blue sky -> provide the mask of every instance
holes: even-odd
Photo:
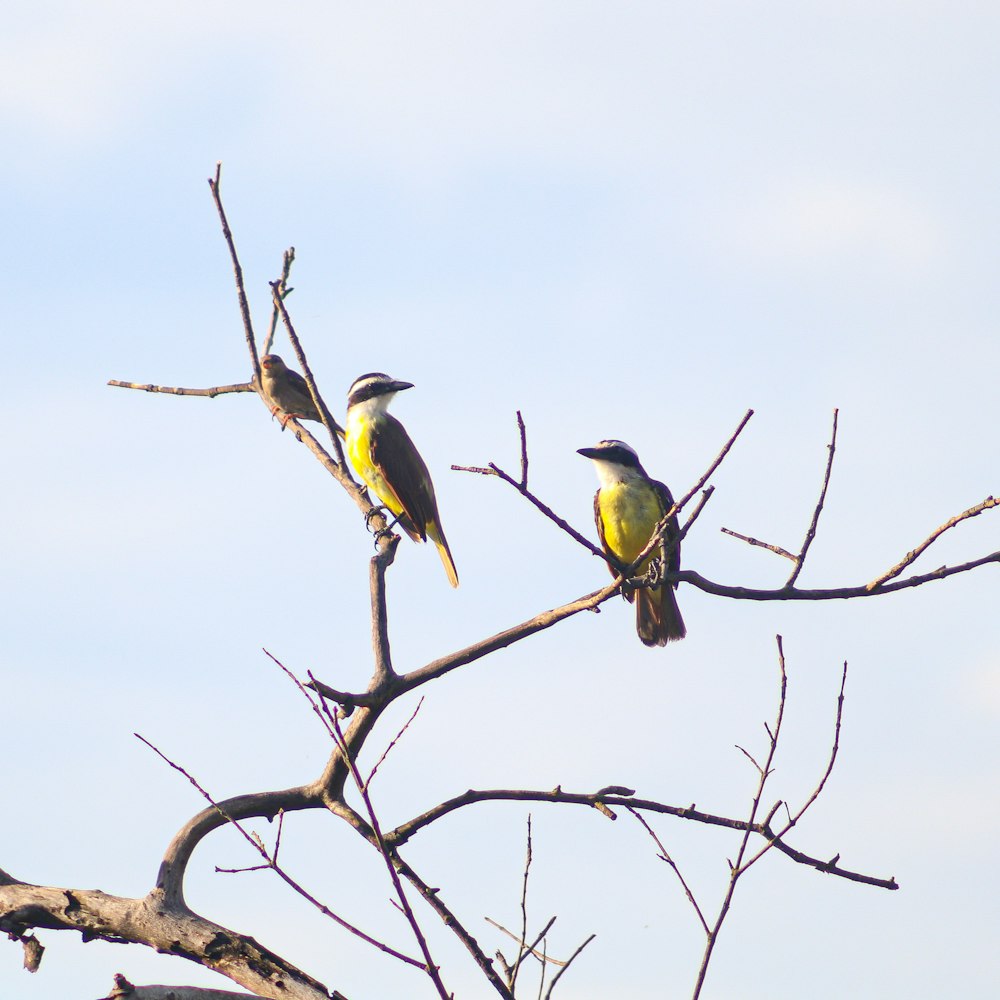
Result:
[[[997,490],[998,253],[997,12],[989,3],[598,3],[149,4],[51,2],[7,12],[0,50],[6,359],[4,435],[3,789],[9,819],[0,830],[0,866],[26,881],[143,894],[173,833],[202,803],[131,734],[139,731],[221,796],[300,783],[316,776],[329,749],[298,695],[260,650],[343,689],[362,686],[370,674],[366,536],[352,504],[250,395],[187,400],[109,389],[108,378],[197,387],[244,380],[249,372],[229,265],[206,182],[217,161],[259,331],[285,247],[297,247],[290,309],[326,399],[338,408],[357,374],[379,369],[416,384],[393,405],[429,463],[463,586],[452,593],[433,551],[402,542],[391,580],[390,615],[397,669],[410,668],[602,585],[604,569],[499,483],[448,471],[450,463],[517,465],[516,409],[527,420],[534,490],[589,534],[594,472],[574,451],[605,437],[624,438],[678,495],[695,482],[749,406],[757,411],[684,550],[684,565],[720,582],[773,588],[788,576],[784,561],[721,535],[723,526],[797,549],[820,487],[833,408],[840,408],[837,466],[802,586],[862,584],[893,564],[940,523]],[[1000,665],[995,567],[892,597],[817,605],[739,604],[680,587],[689,639],[664,651],[643,649],[620,601],[428,686],[422,711],[376,781],[376,802],[393,825],[466,787],[634,787],[644,796],[734,816],[747,810],[755,777],[734,743],[759,751],[776,694],[775,634],[784,635],[791,698],[771,798],[802,799],[823,770],[842,661],[850,662],[841,757],[827,790],[792,839],[801,849],[901,883],[891,895],[769,858],[742,883],[707,980],[709,998],[992,996],[995,991]],[[534,921],[560,915],[548,947],[561,956],[596,931],[563,996],[688,997],[702,950],[694,914],[634,823],[536,807]],[[266,875],[215,875],[254,859],[225,831],[198,848],[189,882],[190,902],[205,915],[255,936],[352,998],[432,995],[422,980],[330,927]],[[466,919],[489,952],[505,944],[482,919],[517,922],[525,809],[493,805],[454,816],[413,842],[406,856]],[[15,944],[0,949],[0,996],[38,1000],[106,994],[117,970],[136,982],[226,984],[178,960],[46,932],[42,971],[29,978]],[[286,823],[289,867],[343,914],[408,945],[374,854],[327,816]],[[655,827],[709,910],[722,898],[732,837],[662,820]],[[995,511],[951,531],[915,567],[924,571],[1000,549]],[[471,962],[438,932],[432,944],[458,997],[487,995]],[[411,700],[385,719],[376,753],[415,707]]]

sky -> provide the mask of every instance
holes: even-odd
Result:
[[[997,491],[998,293],[1000,10],[985,3],[376,3],[51,3],[12,7],[0,40],[0,246],[7,340],[1,427],[3,547],[0,867],[27,882],[144,895],[170,838],[203,804],[193,788],[132,735],[139,732],[219,797],[306,783],[318,775],[331,747],[300,695],[263,651],[340,689],[361,689],[371,673],[367,580],[371,538],[339,487],[251,394],[188,399],[109,388],[108,379],[200,388],[246,380],[250,370],[228,257],[206,181],[222,161],[222,190],[261,335],[284,249],[296,247],[289,308],[322,392],[337,413],[356,375],[382,370],[416,385],[393,403],[430,467],[462,586],[451,591],[433,549],[401,541],[388,586],[395,667],[406,671],[604,585],[606,569],[501,482],[450,470],[451,464],[518,466],[517,410],[527,425],[532,490],[590,538],[595,475],[575,449],[619,437],[679,496],[699,479],[748,408],[755,410],[682,550],[683,565],[719,583],[774,589],[788,577],[787,561],[722,534],[723,527],[797,550],[822,484],[834,408],[840,420],[832,482],[801,587],[855,586],[879,576],[942,523]],[[740,747],[762,756],[777,700],[777,634],[783,639],[789,682],[782,739],[765,801],[803,802],[826,766],[843,663],[849,668],[839,758],[824,793],[788,839],[797,849],[900,884],[896,893],[846,882],[770,855],[741,881],[705,982],[709,1000],[994,997],[999,974],[994,848],[1000,833],[1000,639],[996,565],[892,596],[817,604],[738,602],[680,586],[688,639],[655,651],[638,643],[630,607],[617,600],[425,686],[421,710],[372,785],[383,825],[395,825],[466,788],[635,788],[639,796],[745,817],[756,777]],[[546,948],[559,958],[597,934],[554,995],[577,1000],[690,997],[704,942],[695,914],[646,833],[627,815],[533,806],[532,926],[558,915]],[[200,844],[187,879],[188,902],[204,916],[252,936],[352,999],[433,996],[429,982],[332,926],[267,873],[217,874],[258,860],[231,830]],[[485,920],[518,924],[528,808],[493,803],[454,814],[415,838],[403,854],[492,952],[508,944]],[[342,915],[412,950],[376,854],[331,815],[290,817],[281,848],[291,873]],[[27,975],[18,944],[0,946],[0,999],[39,1000],[103,997],[120,971],[135,983],[232,985],[179,959],[48,931],[41,971]],[[663,817],[651,822],[708,914],[718,912],[736,837]],[[1000,514],[991,511],[955,527],[914,565],[923,572],[1000,550]],[[459,999],[491,995],[468,956],[420,908],[447,986]],[[417,705],[413,696],[388,711],[365,753],[372,764]]]

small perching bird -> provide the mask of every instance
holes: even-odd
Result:
[[[578,449],[578,453],[593,461],[601,485],[594,498],[594,513],[600,541],[605,551],[624,566],[630,565],[647,545],[658,523],[673,505],[673,499],[666,485],[650,478],[642,466],[634,449],[621,440],[601,440],[595,447]],[[686,629],[674,595],[675,584],[664,583],[632,592],[623,589],[624,596],[636,605],[636,627],[639,638],[647,646],[664,646],[667,642],[684,638]],[[666,569],[671,573],[679,570],[680,554],[678,543],[671,552]],[[679,534],[678,521],[673,516],[664,534],[664,542],[668,543]],[[637,576],[646,573],[660,549],[655,549],[636,570]],[[609,567],[614,578],[620,575],[613,567]]]
[[[386,411],[395,393],[412,387],[412,383],[397,381],[382,373],[368,373],[357,378],[349,389],[345,436],[347,453],[359,476],[397,520],[400,527],[415,541],[424,541],[429,537],[435,544],[452,588],[459,583],[453,559],[441,525],[434,489],[427,467],[402,424]]]
[[[272,417],[280,410],[285,414],[281,422],[284,427],[289,418],[303,419],[322,422],[322,418],[311,396],[307,382],[301,374],[287,367],[280,356],[273,354],[267,354],[260,358],[262,386],[272,404]]]

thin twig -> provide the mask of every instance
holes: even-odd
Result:
[[[821,492],[801,549],[795,561],[795,566],[786,583],[787,588],[793,586],[801,571],[808,551],[815,537],[819,518],[823,508],[830,480],[836,447],[838,416],[838,411],[835,407],[833,415],[833,424],[830,443],[828,447],[828,457]]]
[[[833,738],[830,755],[824,772],[815,788],[800,808],[793,814],[789,813],[787,821],[778,832],[769,835],[775,839],[783,838],[801,819],[804,814],[817,799],[823,790],[832,772],[838,755],[845,697],[845,692],[848,663],[844,661],[840,687],[838,695]],[[743,872],[750,867],[772,847],[768,841],[756,854],[743,864]],[[765,830],[769,830],[771,821],[781,803],[777,803],[762,825]]]
[[[725,527],[719,529],[723,533],[744,541],[752,546],[761,547],[769,550],[783,557],[795,562],[797,557],[780,546],[762,541],[750,536],[744,535]]]
[[[592,933],[570,956],[566,961],[564,965],[553,978],[545,995],[546,1000],[550,1000],[554,988],[561,977],[566,971],[572,963],[582,952],[597,935]]]
[[[526,438],[526,430],[521,411],[517,409],[516,414],[520,440],[521,477],[520,482],[520,487],[527,490],[528,476],[528,456]]]
[[[532,862],[532,820],[530,812],[527,817],[526,850],[526,858],[522,881],[522,888],[520,906],[521,910],[522,924],[517,956],[513,966],[511,977],[509,981],[511,992],[515,992],[517,975],[525,956],[528,917],[527,916],[527,896],[530,870]]]
[[[399,872],[410,881],[421,894],[426,902],[438,915],[441,920],[458,938],[466,948],[486,978],[503,1000],[514,1000],[513,996],[474,937],[451,910],[442,900],[438,889],[430,886],[397,854],[394,854]]]
[[[338,463],[343,469],[348,478],[352,478],[345,462],[341,441],[343,430],[333,417],[320,394],[299,339],[295,331],[281,294],[281,281],[270,283],[274,307],[279,312],[300,366],[314,404],[333,443]]]
[[[654,550],[662,545],[665,559],[669,559],[670,552],[682,541],[682,532],[665,543],[665,533],[673,528],[675,518],[697,492],[703,488],[725,458],[753,414],[753,410],[749,409],[707,470],[689,490],[664,513],[646,545],[627,568],[617,582],[621,582],[641,566]],[[664,580],[671,582],[679,580],[680,576],[675,573],[663,573]],[[703,497],[701,503],[702,507],[709,497]]]
[[[247,345],[251,360],[254,379],[260,381],[260,367],[251,317],[244,285],[243,273],[235,246],[234,240],[222,202],[220,189],[221,177],[221,162],[217,162],[214,179],[209,177],[208,183],[219,215],[224,237],[230,254],[237,289],[240,312],[243,323]]]
[[[905,568],[911,564],[943,533],[966,519],[976,516],[984,511],[1000,505],[1000,501],[989,495],[984,501],[953,517],[932,532],[930,536],[912,550],[898,563],[867,585],[866,589],[870,591],[878,588],[901,573]]]
[[[766,783],[770,775],[780,735],[787,695],[787,676],[781,635],[777,639],[780,688],[777,716],[773,729],[768,729],[769,739],[768,753],[763,767],[756,765],[759,775],[757,789],[752,801],[749,817],[741,839],[735,862],[731,863],[728,886],[715,921],[708,931],[706,943],[691,1000],[698,1000],[702,990],[710,961],[717,943],[722,926],[728,914],[739,878],[745,870],[743,863]]]
[[[652,828],[643,816],[633,807],[627,805],[629,811],[645,829],[656,845],[660,852],[658,856],[674,871],[706,934],[710,933],[709,927],[699,906],[691,890],[678,867]]]
[[[312,697],[309,691],[310,685],[303,684],[295,674],[265,648],[264,652],[286,675],[296,686],[300,692],[306,699],[331,738],[334,736],[334,731],[328,720],[328,714],[323,710],[323,706]]]
[[[293,289],[286,286],[290,274],[290,270],[295,258],[295,247],[289,247],[283,254],[282,274],[278,282],[278,288],[282,301],[290,295]],[[272,314],[268,334],[265,340],[262,355],[271,353],[274,338],[279,315],[279,311],[276,305],[272,307]]]
[[[574,528],[564,519],[559,516],[530,491],[497,465],[490,463],[489,467],[452,465],[450,470],[497,477],[512,486],[544,515],[581,545],[602,559],[606,558],[604,552]]]
[[[557,918],[553,916],[545,925],[534,941],[532,945],[525,948],[525,955],[530,954],[539,961],[543,961],[560,966],[566,963],[537,953],[537,945],[554,924]],[[523,939],[492,918],[484,917],[487,922],[516,942],[523,943]]]
[[[424,698],[422,696],[417,705],[409,718],[396,735],[390,742],[381,756],[371,770],[365,784],[366,788],[370,787],[373,779],[379,768],[414,720],[419,712],[424,702]]]

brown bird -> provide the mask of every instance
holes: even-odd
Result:
[[[578,453],[593,460],[601,486],[594,498],[594,513],[600,540],[605,551],[623,565],[631,565],[648,543],[658,523],[673,505],[673,499],[666,485],[650,478],[643,468],[634,449],[619,440],[603,440],[594,447],[578,449]],[[667,642],[684,638],[686,629],[674,595],[675,584],[663,584],[630,592],[623,589],[623,597],[636,604],[636,627],[639,638],[646,646],[664,646]],[[672,549],[666,570],[676,573],[680,567],[679,543]],[[664,543],[677,536],[679,530],[676,516],[671,518],[664,535]],[[636,570],[637,575],[645,574],[658,554],[655,550]],[[613,577],[618,577],[618,571],[609,566]]]
[[[261,369],[261,382],[264,390],[272,404],[271,411],[274,416],[279,410],[283,411],[282,426],[284,427],[290,418],[302,419],[322,422],[322,418],[313,400],[305,379],[301,374],[287,367],[280,356],[273,354],[267,354],[260,359]]]

